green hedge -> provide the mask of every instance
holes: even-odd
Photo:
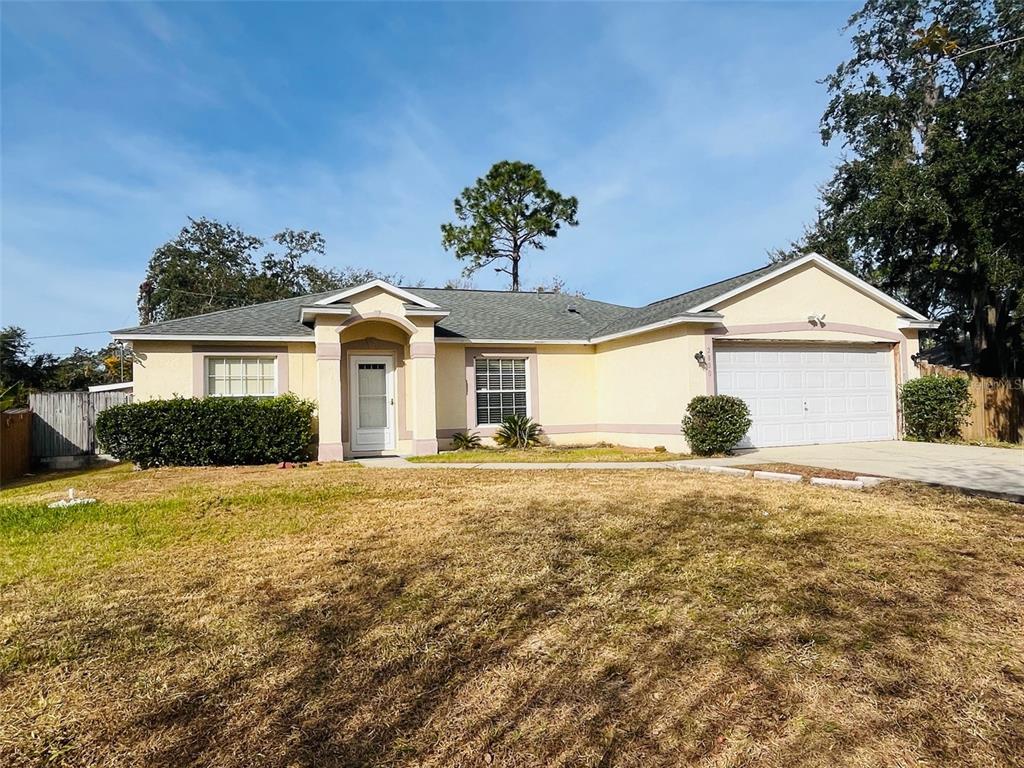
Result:
[[[966,422],[973,407],[967,377],[928,375],[907,382],[901,387],[900,396],[903,409],[904,429],[907,437],[918,440],[933,441],[956,439],[960,436],[960,429]]]
[[[98,414],[96,429],[98,441],[105,451],[120,460],[130,461],[144,468],[175,465],[188,466],[262,464],[283,461],[299,461],[308,457],[313,438],[312,419],[315,405],[290,394],[271,398],[222,398],[154,400],[111,407]]]
[[[689,403],[683,422],[682,430],[690,446],[691,451],[700,455],[708,455],[728,452],[744,437],[751,425],[749,410],[745,402],[740,398],[724,395],[696,396]]]

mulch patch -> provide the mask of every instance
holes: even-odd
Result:
[[[853,480],[859,477],[857,473],[840,470],[785,463],[764,463],[766,464],[742,465],[743,469],[759,471],[768,471],[802,475],[805,479],[812,477]]]

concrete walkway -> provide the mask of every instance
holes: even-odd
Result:
[[[650,462],[501,463],[493,462],[467,463],[414,463],[398,457],[367,458],[354,460],[367,467],[413,469],[557,470],[576,469],[602,470],[677,469],[682,465],[731,466],[771,463],[786,463],[854,472],[858,474],[904,479],[1024,502],[1024,449],[996,448],[944,444],[889,441],[768,448],[745,451],[733,457],[682,461]]]
[[[911,480],[1024,502],[1024,448],[989,448],[976,446],[896,441],[832,444],[756,449],[743,452],[734,457],[695,460],[701,464],[715,466],[737,466],[768,463],[787,463],[849,471],[853,473]]]
[[[658,462],[483,462],[476,463],[464,462],[412,462],[400,457],[376,457],[372,458],[353,459],[353,463],[358,463],[368,467],[379,468],[421,469],[476,469],[537,470],[560,469],[675,469],[680,464],[689,462],[670,461]]]

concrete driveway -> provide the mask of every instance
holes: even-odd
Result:
[[[996,448],[944,444],[892,441],[815,445],[754,449],[723,459],[701,460],[707,464],[735,465],[781,462],[850,471],[861,474],[891,477],[954,487],[1024,502],[1024,449]]]

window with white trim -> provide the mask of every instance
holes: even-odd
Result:
[[[522,358],[503,358],[481,357],[475,359],[476,419],[477,425],[499,425],[506,416],[514,414],[527,416],[527,404],[528,400],[526,366],[526,360]]]
[[[236,397],[249,396],[273,396],[277,394],[276,375],[276,357],[216,357],[206,357],[207,395]]]

